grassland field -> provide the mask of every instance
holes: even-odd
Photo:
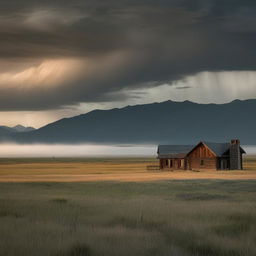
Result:
[[[34,255],[41,256],[109,256],[168,256],[256,256],[256,157],[246,157],[244,165],[245,171],[206,171],[198,170],[192,171],[156,172],[146,171],[146,166],[158,163],[154,158],[77,159],[0,159],[0,256]]]

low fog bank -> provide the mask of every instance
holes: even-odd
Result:
[[[70,157],[103,157],[101,156],[110,157],[136,157],[134,156],[143,157],[149,156],[152,157],[156,157],[157,153],[157,145],[94,145],[90,144],[74,145],[69,145],[57,144],[53,145],[41,144],[28,144],[24,145],[16,144],[0,144],[0,158],[19,157]],[[248,156],[249,155],[256,155],[256,146],[243,146]]]
[[[245,151],[246,151],[246,155],[256,155],[256,145],[244,145],[246,146],[242,146]]]
[[[132,156],[151,156],[149,157],[156,156],[157,146],[153,145],[93,145],[89,144],[75,145],[70,145],[56,144],[52,145],[42,144],[0,144],[0,158],[17,157],[80,157],[98,157],[107,156],[111,157]]]

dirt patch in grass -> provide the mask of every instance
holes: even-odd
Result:
[[[89,256],[96,255],[92,253],[92,251],[88,245],[82,244],[84,245],[78,244],[74,246],[73,246],[69,249],[65,251],[62,251],[52,255],[53,256]]]
[[[55,198],[51,200],[52,202],[60,204],[65,204],[69,201],[67,199],[63,198]]]
[[[225,200],[230,199],[230,197],[226,195],[213,194],[205,193],[181,193],[176,195],[176,198],[184,200],[207,200],[205,201],[212,200]]]

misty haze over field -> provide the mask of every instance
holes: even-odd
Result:
[[[157,146],[155,145],[99,145],[86,144],[76,145],[69,145],[57,144],[51,145],[35,144],[29,145],[7,144],[0,144],[0,157],[37,157],[92,157],[99,156],[97,157],[106,156],[141,156],[156,156]]]
[[[157,157],[157,145],[94,145],[90,144],[72,145],[68,145],[56,144],[52,145],[34,144],[30,145],[4,144],[0,144],[0,158],[19,157],[25,158],[36,157],[106,157]],[[245,150],[248,155],[256,155],[256,146],[242,146]]]

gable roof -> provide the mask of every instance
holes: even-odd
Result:
[[[230,148],[230,143],[219,143],[207,142],[203,141],[195,145],[160,145],[159,144],[157,154],[158,152],[158,158],[183,158],[191,152],[199,145],[202,143],[210,149],[215,155],[219,157],[226,153]],[[240,147],[241,153],[245,153],[244,149]]]
[[[157,151],[159,159],[160,158],[181,158],[186,156],[194,147],[194,145],[159,145],[158,147],[158,151]]]
[[[230,146],[230,143],[219,143],[207,142],[203,141],[202,143],[206,145],[211,151],[217,155],[215,156],[222,156],[225,152],[229,150]]]

